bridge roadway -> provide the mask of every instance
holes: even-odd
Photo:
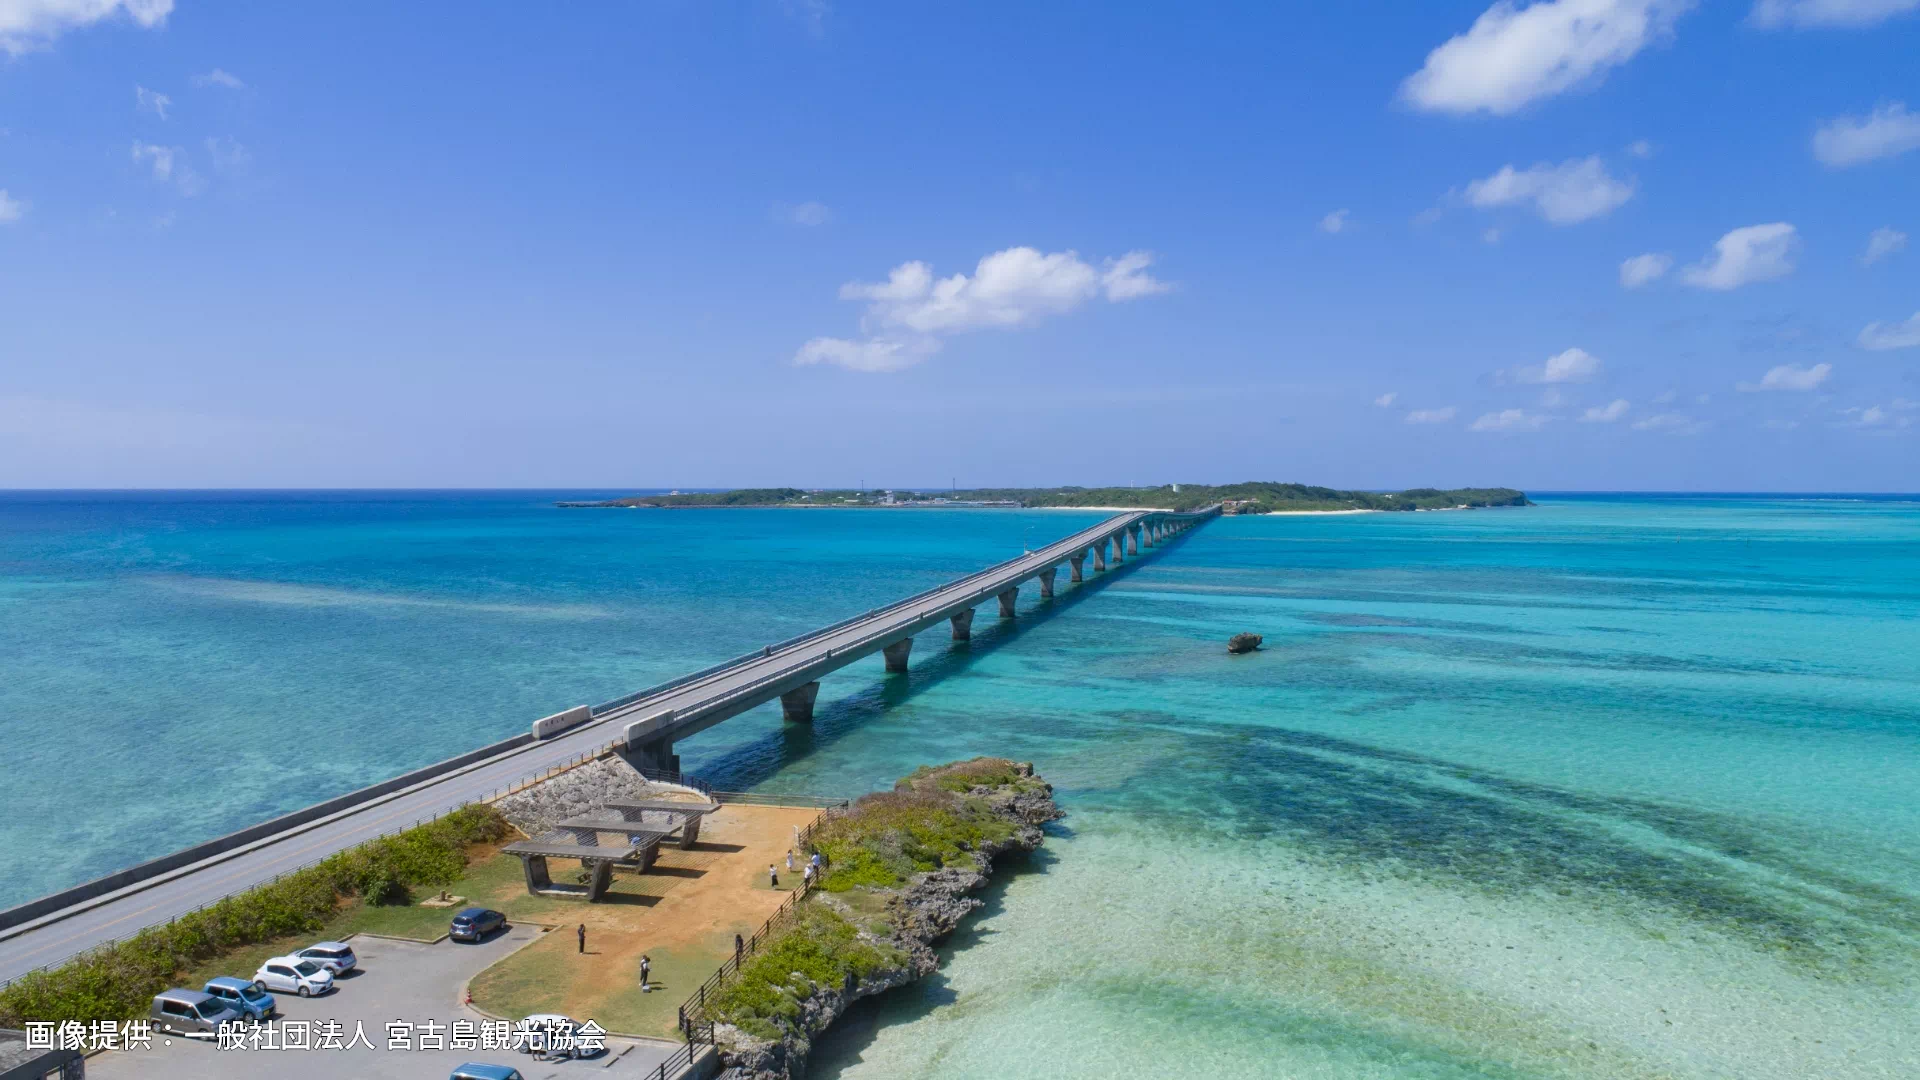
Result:
[[[1012,617],[1015,590],[1038,578],[1044,596],[1052,594],[1056,571],[1069,563],[1078,582],[1089,554],[1095,570],[1114,568],[1219,513],[1216,506],[1189,515],[1140,510],[1115,516],[1053,544],[908,599],[598,709],[569,710],[592,718],[390,792],[375,794],[338,811],[18,923],[0,930],[0,983],[161,923],[350,847],[493,795],[541,772],[612,748],[642,767],[678,770],[673,742],[779,697],[787,720],[809,722],[819,677],[877,652],[886,653],[888,671],[904,671],[913,636],[947,619],[957,641],[967,638],[974,607],[999,596],[1002,616]]]

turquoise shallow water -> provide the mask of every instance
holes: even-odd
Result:
[[[866,1009],[822,1048],[816,1075],[870,1078],[1164,1075],[1329,1077],[1906,1076],[1920,1074],[1920,805],[1920,506],[1908,500],[1555,497],[1530,510],[1218,520],[1145,565],[1001,625],[982,616],[968,650],[923,641],[904,680],[853,669],[827,681],[814,728],[783,730],[772,709],[736,719],[680,747],[689,768],[735,785],[842,794],[880,787],[917,764],[986,752],[1035,760],[1071,811],[1042,856],[998,888],[936,979]],[[511,731],[552,707],[602,699],[879,602],[1071,530],[1088,515],[996,512],[569,512],[515,495],[0,500],[0,714],[13,756],[0,799],[0,852],[14,900]],[[46,813],[82,807],[73,863],[49,866],[26,856]],[[1220,643],[1243,628],[1268,636],[1260,654],[1229,659]]]

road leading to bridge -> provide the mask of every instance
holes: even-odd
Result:
[[[1081,581],[1090,556],[1095,572],[1118,566],[1219,513],[1217,507],[1190,514],[1138,511],[1118,515],[1055,543],[927,592],[597,709],[578,708],[540,722],[541,737],[405,787],[366,798],[338,811],[0,930],[0,982],[164,922],[350,847],[493,795],[541,772],[613,748],[639,767],[677,770],[674,742],[778,697],[789,721],[809,722],[820,677],[877,652],[885,655],[889,672],[905,671],[914,636],[946,620],[956,641],[968,638],[974,607],[997,598],[1002,617],[1013,617],[1018,589],[1037,580],[1043,597],[1052,595],[1058,569],[1070,564],[1072,581]]]

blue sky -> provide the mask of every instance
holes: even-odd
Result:
[[[1147,483],[1265,478],[1357,486],[1508,484],[1539,489],[1916,490],[1920,485],[1920,170],[1920,0],[1580,0],[1282,5],[741,3],[303,5],[161,0],[0,0],[0,486],[640,486]]]

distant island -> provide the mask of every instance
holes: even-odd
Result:
[[[947,507],[1164,509],[1184,512],[1219,503],[1231,514],[1315,512],[1405,511],[1533,505],[1522,491],[1507,488],[1413,489],[1392,493],[1343,490],[1289,483],[1250,482],[1227,485],[1172,484],[1155,487],[1083,487],[958,489],[947,491],[771,488],[636,496],[596,502],[560,502],[561,507],[690,509],[695,508],[810,507]]]

